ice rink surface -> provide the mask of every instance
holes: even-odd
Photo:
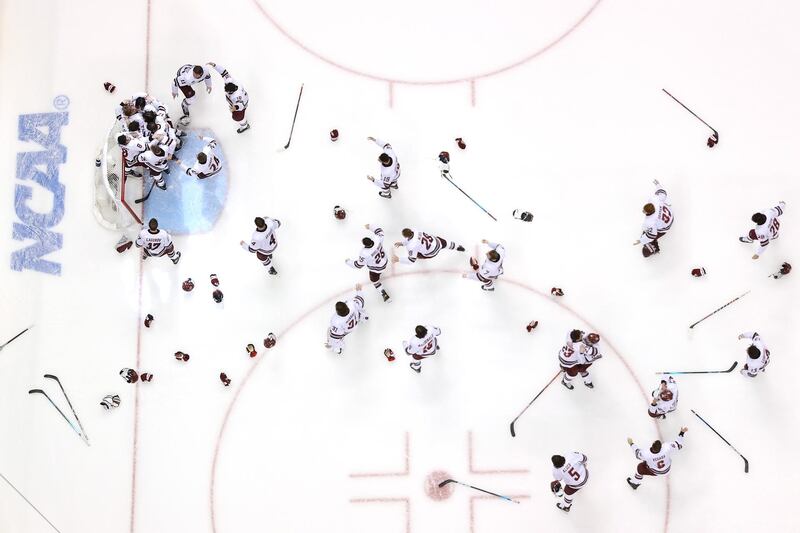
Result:
[[[266,532],[509,533],[536,531],[648,532],[800,531],[794,505],[800,476],[791,459],[800,444],[796,395],[797,273],[776,281],[768,277],[783,261],[798,262],[798,57],[800,4],[793,2],[592,0],[404,3],[144,0],[131,2],[7,0],[0,5],[0,172],[0,237],[6,258],[2,286],[2,342],[31,323],[36,327],[0,352],[0,472],[64,533]],[[178,66],[209,61],[225,65],[250,94],[250,131],[237,136],[215,73],[213,93],[198,92],[191,129],[215,131],[226,157],[228,189],[221,215],[209,232],[175,236],[180,264],[113,251],[118,234],[98,226],[92,213],[94,160],[120,98],[145,89],[180,114],[169,88]],[[384,280],[394,302],[385,305],[366,277],[343,262],[359,252],[365,222],[385,227],[389,247],[406,225],[466,244],[468,254],[446,251],[432,261],[398,266]],[[772,353],[769,369],[752,381],[738,374],[679,376],[679,411],[656,423],[645,412],[660,370],[724,369],[746,357],[739,332],[758,330]],[[600,333],[605,357],[592,367],[595,388],[567,391],[555,381],[518,422],[514,439],[507,425],[557,371],[557,352],[570,328]],[[673,439],[682,425],[690,428],[668,478],[647,478],[635,493],[625,483],[637,464],[625,438],[645,446],[656,438]],[[633,245],[656,177],[668,191],[676,220],[658,255],[645,260]],[[363,282],[370,320],[349,336],[341,358],[322,347],[334,302]],[[591,477],[566,516],[549,492],[551,454],[585,452]],[[460,276],[482,238],[506,245],[505,274],[492,294]],[[45,533],[53,529],[0,479],[0,532]],[[785,200],[780,236],[756,262],[738,236],[750,229],[750,215]],[[262,214],[280,219],[275,278],[239,246]],[[392,142],[402,166],[399,190],[390,201],[380,198],[365,176],[378,171],[372,135]],[[50,388],[45,372],[60,376],[91,440],[87,448],[44,399],[26,394],[31,388]],[[419,323],[439,326],[443,350],[413,374],[400,345]],[[439,176],[436,154],[449,150],[454,180],[500,220],[494,222]],[[460,486],[450,493],[429,489],[443,475],[520,500],[519,506]],[[664,94],[665,87],[720,131],[719,146],[705,147],[709,130]],[[697,410],[751,461],[748,475],[736,453],[691,414]],[[128,385],[117,374],[124,366],[155,374],[153,382]],[[301,83],[304,91],[290,150],[275,151],[285,144]],[[746,290],[751,293],[694,329],[687,326]],[[220,306],[211,299],[210,273],[218,274],[225,297]],[[110,392],[121,395],[121,408],[107,413],[98,403]],[[511,219],[516,207],[534,213],[532,224]],[[279,338],[273,350],[260,345],[269,331]],[[337,203],[348,211],[345,222],[331,216]],[[191,294],[180,289],[187,276],[198,284]],[[174,360],[176,349],[192,354],[187,364]],[[260,354],[251,360],[243,348],[252,341]],[[697,280],[688,273],[701,265],[709,274]],[[392,364],[382,356],[387,346],[399,356]],[[217,377],[224,370],[233,382],[225,389]],[[119,87],[113,96],[102,90],[105,80]],[[541,325],[529,335],[524,326],[535,318]],[[156,317],[151,329],[141,325],[148,312]],[[553,286],[564,288],[565,297],[549,296]]]

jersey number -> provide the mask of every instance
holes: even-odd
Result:
[[[349,329],[353,329],[355,327],[356,323],[356,320],[357,319],[353,318],[349,321],[348,322],[348,327]]]
[[[661,220],[665,223],[669,223],[672,217],[671,218],[671,213],[669,209],[667,207],[663,207],[662,209],[661,216]]]
[[[433,241],[433,237],[423,233],[420,238],[421,241],[427,249],[431,247]]]
[[[568,474],[576,481],[578,481],[580,478],[580,474],[572,467],[570,467],[568,471]]]
[[[434,344],[434,340],[432,339],[433,340],[429,341],[423,349],[424,352],[427,352],[433,348]]]
[[[148,249],[153,250],[157,249],[160,245],[160,243],[156,242],[151,242],[146,244]]]

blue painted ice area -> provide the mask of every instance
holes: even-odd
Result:
[[[165,175],[167,186],[166,192],[155,188],[149,198],[144,204],[144,222],[154,217],[158,219],[160,227],[174,234],[204,233],[211,230],[222,212],[228,189],[228,167],[221,144],[218,139],[214,152],[220,160],[223,169],[213,177],[201,180],[185,173],[177,163],[170,161],[169,165],[170,175]],[[216,138],[211,129],[186,129],[187,135],[183,138],[184,144],[176,156],[190,166],[196,161],[196,154],[201,151],[205,143],[197,135]],[[148,179],[147,188],[151,185]]]

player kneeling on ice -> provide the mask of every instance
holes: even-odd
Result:
[[[585,454],[578,452],[572,452],[565,457],[560,455],[555,455],[550,458],[554,467],[552,472],[554,480],[551,484],[551,489],[554,495],[558,498],[563,498],[563,502],[557,502],[556,506],[563,511],[568,512],[570,511],[573,499],[573,495],[586,485],[588,478],[588,472],[586,468],[587,458]]]
[[[486,253],[486,259],[479,269],[477,259],[470,257],[470,265],[475,272],[462,274],[463,278],[472,279],[482,282],[481,288],[486,291],[494,291],[494,283],[503,273],[503,262],[505,258],[505,250],[503,246],[499,244],[490,242],[485,239],[481,241],[492,249]]]
[[[418,259],[431,259],[438,255],[439,252],[444,249],[456,250],[463,253],[466,249],[452,241],[448,242],[444,238],[433,236],[421,231],[404,228],[401,233],[405,242],[395,242],[394,247],[406,246],[407,256],[401,257],[392,257],[393,262],[401,262],[409,264],[414,262]]]
[[[197,137],[206,143],[202,150],[197,154],[195,163],[190,167],[179,159],[175,160],[188,176],[195,176],[199,179],[204,179],[215,175],[222,170],[221,162],[213,150],[217,147],[217,142],[214,138],[199,136]]]
[[[381,275],[385,270],[388,264],[388,259],[383,247],[384,233],[380,227],[376,227],[373,232],[377,239],[377,242],[369,237],[363,237],[362,242],[364,247],[355,261],[347,259],[346,264],[353,268],[359,269],[366,266],[369,273],[369,278],[373,285],[382,295],[384,302],[391,302],[389,294],[382,287],[380,280]],[[371,230],[370,223],[365,225],[366,230]]]
[[[643,450],[630,438],[626,439],[628,443],[634,451],[636,458],[641,460],[637,467],[633,478],[627,477],[627,483],[634,489],[638,489],[643,480],[643,476],[658,476],[668,474],[671,466],[671,454],[683,448],[683,436],[689,429],[682,427],[676,440],[664,444],[659,440],[654,441],[649,450]]]
[[[422,360],[428,357],[435,355],[440,349],[437,338],[442,333],[439,328],[432,326],[426,326],[418,325],[415,329],[415,336],[402,343],[407,355],[411,356],[414,360],[409,365],[411,369],[418,373],[421,373],[421,368]]]
[[[281,226],[280,220],[264,217],[256,217],[254,220],[256,229],[252,235],[249,245],[244,241],[239,241],[242,248],[252,253],[255,253],[257,258],[265,267],[269,267],[268,273],[271,275],[277,275],[276,269],[271,265],[272,255],[277,246],[277,242],[275,238],[275,230]]]
[[[369,318],[364,310],[364,300],[362,292],[362,286],[359,284],[355,285],[356,295],[352,298],[346,301],[340,301],[335,303],[335,313],[331,318],[325,347],[331,350],[337,355],[341,355],[344,347],[344,337],[353,331],[362,320],[368,320]]]
[[[666,419],[666,414],[676,410],[678,402],[678,389],[676,381],[671,375],[667,380],[661,380],[660,384],[658,389],[652,392],[652,400],[648,409],[648,413],[651,418]]]
[[[392,146],[388,143],[373,137],[368,137],[367,140],[371,141],[382,148],[382,152],[378,159],[381,165],[380,170],[381,176],[378,181],[372,176],[368,174],[367,179],[373,182],[379,189],[379,196],[386,198],[391,198],[391,189],[398,189],[397,182],[400,176],[400,165]]]
[[[778,205],[766,211],[753,214],[751,219],[757,226],[750,230],[747,235],[739,238],[740,242],[747,243],[751,243],[757,239],[759,242],[759,247],[751,259],[757,260],[769,244],[770,241],[779,238],[779,233],[780,223],[778,217],[782,215],[785,208],[785,202],[781,201]]]
[[[159,257],[166,255],[172,260],[173,264],[177,264],[181,256],[181,252],[175,251],[172,238],[165,230],[159,229],[157,219],[151,218],[148,223],[147,227],[142,229],[135,242],[136,246],[143,248],[142,255],[142,260],[146,260],[149,257]]]
[[[759,372],[764,372],[770,360],[770,352],[766,347],[762,339],[757,332],[746,332],[738,336],[738,339],[749,339],[753,342],[747,349],[748,358],[740,372],[743,375],[753,378],[757,376]]]
[[[599,341],[599,335],[592,333],[586,338],[583,331],[575,329],[568,334],[565,344],[559,351],[559,363],[563,373],[561,382],[568,390],[573,390],[572,380],[580,374],[583,379],[584,385],[588,388],[594,388],[588,369],[594,361],[602,357],[594,345]]]
[[[645,215],[645,220],[642,227],[643,232],[640,238],[633,243],[635,246],[642,245],[642,253],[645,258],[660,252],[658,240],[665,235],[670,228],[673,222],[673,215],[670,208],[670,204],[667,203],[667,194],[665,190],[661,188],[658,180],[653,180],[653,183],[657,188],[650,202],[643,206],[643,211]]]
[[[227,70],[223,67],[212,62],[207,63],[218,71],[225,83],[224,88],[225,95],[233,120],[238,123],[237,133],[242,133],[251,127],[245,117],[245,113],[249,102],[249,96],[240,83],[233,79]]]

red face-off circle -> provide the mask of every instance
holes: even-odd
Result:
[[[446,499],[453,495],[455,484],[451,483],[439,488],[440,483],[447,479],[451,479],[451,475],[445,471],[438,470],[430,473],[425,480],[425,492],[427,496],[436,501],[441,501]]]

